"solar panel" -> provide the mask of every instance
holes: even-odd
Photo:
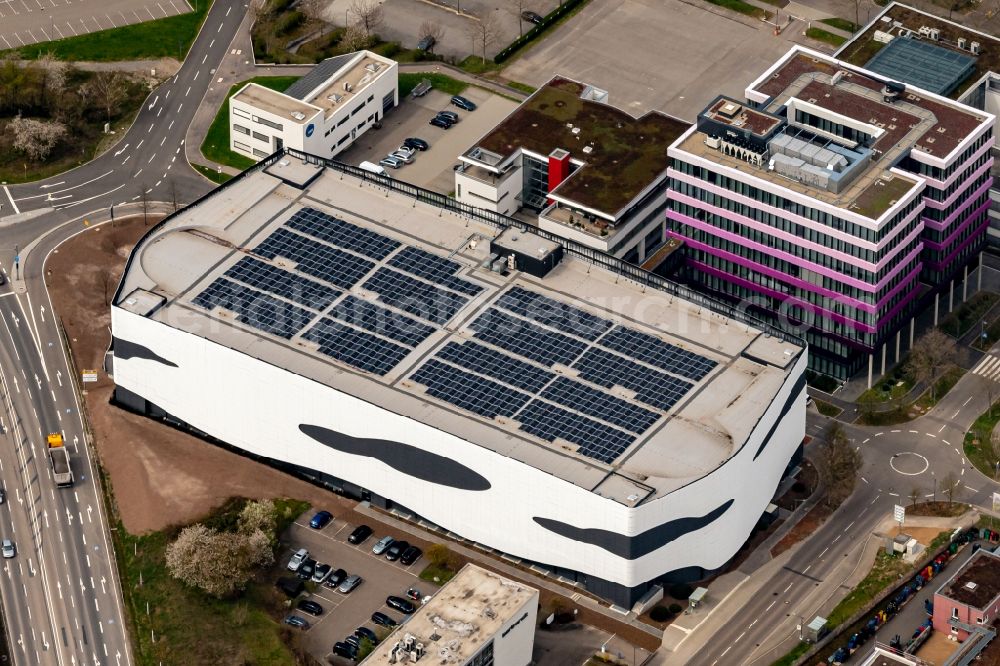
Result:
[[[241,285],[223,277],[219,277],[191,301],[196,305],[207,310],[220,307],[235,313],[238,321],[263,331],[288,339],[308,324],[314,316],[311,312],[270,296],[254,289]]]
[[[312,208],[307,207],[298,211],[286,222],[286,226],[337,246],[360,253],[380,261],[393,252],[401,243],[370,230],[352,224]]]
[[[715,361],[663,341],[653,336],[626,327],[618,326],[600,341],[601,345],[630,356],[667,371],[696,381],[701,379],[717,365]]]
[[[339,296],[341,292],[290,272],[250,257],[244,257],[227,271],[225,275],[251,286],[277,295],[305,306],[318,310],[323,310]]]
[[[494,308],[490,308],[470,324],[470,328],[475,332],[475,337],[528,359],[550,366],[556,363],[568,364],[580,354],[587,347],[587,343],[553,332],[521,319],[506,314]]]
[[[618,355],[593,347],[587,351],[573,366],[580,371],[580,377],[595,384],[609,388],[615,385],[620,385],[635,392],[637,400],[665,411],[669,409],[691,389],[693,385],[659,371],[651,369]]]
[[[350,253],[312,240],[284,228],[278,228],[252,251],[268,259],[281,256],[297,263],[296,270],[323,280],[344,289],[349,289],[374,267],[374,263]]]
[[[394,270],[382,267],[364,283],[363,287],[379,294],[379,300],[413,315],[438,324],[445,324],[468,302],[466,298],[426,283]]]
[[[612,427],[539,400],[534,400],[517,415],[517,420],[521,422],[521,429],[529,433],[551,442],[558,437],[578,445],[577,453],[607,463],[612,463],[635,440],[634,436]]]
[[[497,302],[498,306],[529,319],[567,333],[592,341],[613,326],[611,322],[564,303],[520,287],[515,286],[500,296]]]
[[[437,356],[452,363],[494,378],[508,384],[535,394],[556,375],[538,367],[469,340],[463,343],[450,342],[438,352]]]
[[[324,318],[302,335],[304,339],[318,343],[320,352],[354,367],[380,376],[386,374],[410,353],[410,349],[387,341],[369,333],[357,330],[328,318]]]
[[[565,377],[559,377],[539,395],[544,398],[639,434],[651,427],[660,418],[658,414],[622,399]]]
[[[415,347],[437,329],[370,302],[349,295],[329,312],[330,316],[350,324],[395,340],[411,347]]]
[[[489,419],[499,415],[510,417],[514,414],[530,399],[529,395],[445,364],[431,358],[410,377],[415,381],[426,386],[428,394]]]
[[[433,254],[416,247],[408,246],[390,259],[386,264],[448,288],[472,296],[477,295],[483,291],[483,287],[454,276],[461,267],[459,263]]]

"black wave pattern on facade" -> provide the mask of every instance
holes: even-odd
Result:
[[[679,518],[665,523],[632,537],[597,528],[580,528],[557,520],[535,516],[533,520],[542,527],[561,536],[579,542],[597,546],[619,557],[629,560],[636,560],[683,536],[706,527],[724,514],[735,501],[731,499],[703,516]]]
[[[133,358],[139,358],[163,364],[169,367],[178,368],[177,364],[162,357],[148,347],[116,337],[113,340],[113,348],[114,358],[123,360],[127,360]]]
[[[806,382],[805,377],[803,374],[797,381],[785,402],[779,414],[758,448],[753,458],[754,462],[761,455],[771,439],[774,433],[785,417],[794,405],[801,397],[802,392],[805,388]]]
[[[347,454],[373,458],[402,473],[431,483],[469,491],[484,491],[491,489],[491,482],[474,470],[446,457],[404,443],[383,439],[357,438],[332,430],[311,424],[300,424],[299,429],[307,436],[324,445]]]

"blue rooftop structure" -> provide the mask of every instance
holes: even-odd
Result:
[[[946,96],[956,89],[974,70],[975,56],[960,52],[938,45],[931,41],[906,37],[897,37],[875,54],[864,67],[869,70],[882,75],[923,89],[930,92]]]

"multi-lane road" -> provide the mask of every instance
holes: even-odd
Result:
[[[15,664],[59,664],[130,665],[132,660],[121,595],[100,492],[87,444],[73,377],[43,279],[45,259],[58,244],[81,229],[83,217],[106,219],[112,206],[118,216],[137,209],[142,200],[185,203],[210,190],[212,185],[190,169],[184,156],[184,136],[209,85],[231,85],[233,81],[219,81],[218,69],[247,11],[243,2],[216,0],[179,73],[151,93],[131,128],[115,147],[90,163],[43,182],[0,187],[0,264],[9,280],[0,289],[0,479],[8,501],[0,507],[0,538],[13,538],[18,550],[16,558],[0,561],[0,594]],[[46,451],[47,434],[61,432],[73,457],[74,488],[58,489],[53,482]],[[20,258],[15,277],[15,247]]]
[[[976,418],[986,410],[990,399],[1000,397],[1000,346],[973,367],[929,414],[899,426],[879,428],[845,427],[846,432],[865,459],[855,491],[819,530],[802,543],[782,567],[771,567],[766,581],[759,580],[765,569],[751,573],[748,583],[758,589],[741,605],[724,609],[730,620],[710,636],[692,636],[691,645],[681,645],[676,663],[707,666],[769,664],[789,651],[799,641],[795,626],[827,611],[848,591],[843,584],[857,571],[865,545],[879,525],[891,517],[894,504],[909,505],[911,492],[916,491],[922,499],[946,498],[946,483],[955,482],[954,499],[985,507],[992,506],[992,493],[1000,487],[969,464],[962,451],[965,434]],[[809,419],[811,435],[822,436],[830,421],[811,412]]]

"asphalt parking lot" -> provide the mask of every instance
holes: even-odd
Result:
[[[424,556],[409,566],[387,561],[384,556],[372,554],[372,546],[386,534],[378,529],[362,544],[355,545],[347,543],[347,538],[357,525],[348,523],[338,518],[321,530],[313,530],[307,526],[312,512],[306,512],[292,525],[282,539],[286,547],[281,552],[279,560],[284,566],[296,549],[306,547],[317,562],[330,564],[334,570],[341,567],[349,574],[359,574],[365,581],[348,595],[319,585],[315,592],[307,596],[322,605],[325,612],[317,618],[297,610],[291,611],[307,619],[312,626],[302,635],[302,645],[321,662],[325,663],[334,643],[342,640],[361,626],[378,629],[370,619],[373,612],[382,611],[401,624],[405,615],[386,606],[385,600],[388,595],[404,596],[407,588],[416,587],[425,595],[433,594],[437,586],[419,579],[418,575],[428,563]],[[407,539],[410,543],[426,549],[426,544]],[[281,575],[295,575],[284,571]]]
[[[395,170],[388,169],[394,178],[443,193],[451,193],[454,189],[453,166],[457,163],[459,155],[467,150],[477,140],[509,114],[518,105],[513,101],[493,94],[483,89],[469,86],[462,94],[479,106],[474,112],[464,111],[450,104],[450,95],[434,90],[420,98],[403,100],[398,107],[384,118],[382,129],[367,132],[347,150],[337,156],[337,160],[356,165],[363,161],[370,161],[375,163],[397,148],[406,137],[419,137],[428,142],[431,147],[426,151],[418,151],[413,162]],[[429,121],[439,110],[455,111],[460,117],[460,122],[446,130],[429,125]]]
[[[35,43],[60,39],[186,13],[192,10],[185,0],[0,0],[0,49],[15,48]]]
[[[503,71],[506,78],[538,87],[555,75],[562,75],[609,91],[609,103],[628,110],[636,116],[653,108],[690,121],[718,94],[723,93],[743,100],[745,87],[793,45],[791,38],[800,37],[801,27],[786,30],[781,36],[773,36],[770,26],[760,21],[742,17],[713,6],[670,0],[606,0],[591,3],[540,43],[515,60]],[[642,44],[641,51],[633,47]]]

